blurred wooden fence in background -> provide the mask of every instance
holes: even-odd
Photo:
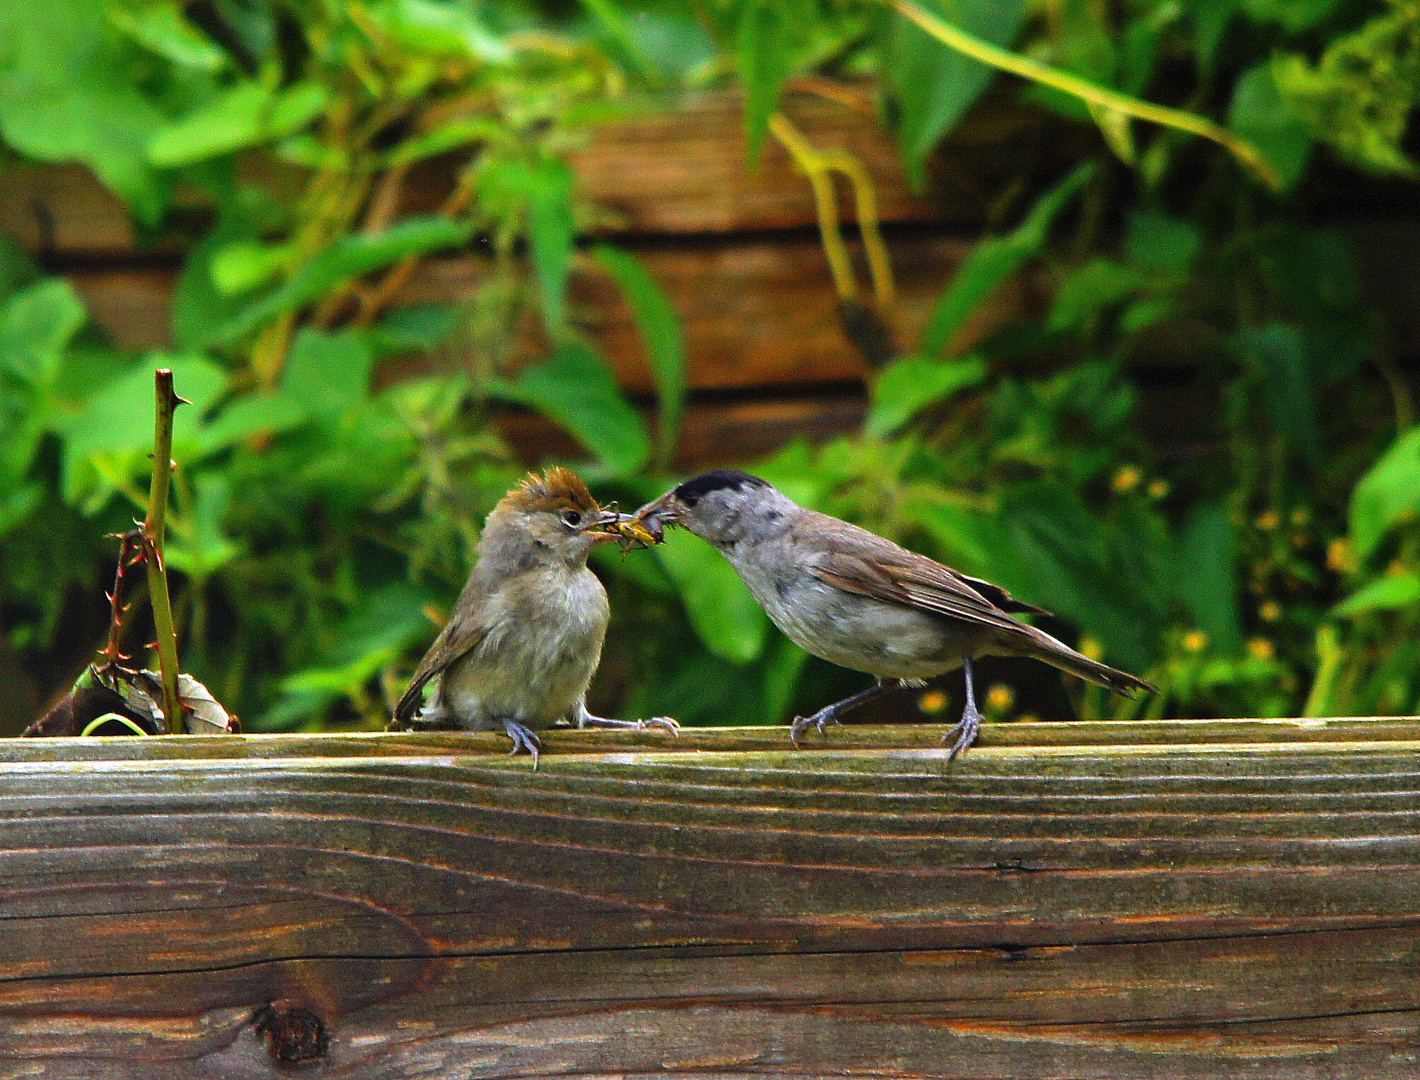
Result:
[[[741,104],[733,95],[705,95],[672,111],[650,112],[599,129],[574,160],[581,195],[599,208],[596,235],[635,250],[671,297],[686,330],[691,394],[681,449],[682,466],[752,458],[796,435],[820,436],[853,429],[863,416],[865,360],[844,334],[836,297],[819,240],[811,188],[772,138],[756,171],[746,162]],[[938,156],[927,193],[909,191],[896,151],[866,97],[835,100],[800,91],[787,96],[785,112],[814,146],[846,149],[862,162],[872,178],[900,289],[896,326],[900,345],[915,341],[937,297],[977,238],[995,226],[993,208],[1015,218],[1032,191],[1098,148],[1092,133],[989,96],[952,135]],[[153,347],[169,344],[169,313],[181,252],[171,245],[144,246],[119,203],[80,167],[10,166],[0,187],[0,230],[19,239],[51,269],[71,277],[100,325],[121,345]],[[1350,229],[1357,237],[1368,286],[1395,329],[1395,347],[1409,355],[1420,338],[1420,275],[1410,254],[1420,245],[1420,209],[1412,187],[1343,176],[1316,214]],[[1145,424],[1162,444],[1198,439],[1197,414],[1213,405],[1210,388],[1195,382],[1195,357],[1210,341],[1175,329],[1145,347]],[[572,282],[573,317],[598,341],[624,387],[648,394],[652,378],[629,311],[612,284],[588,259],[579,261]],[[965,347],[1010,316],[1044,314],[1050,284],[1040,272],[1018,276],[982,307],[954,345]],[[396,302],[415,303],[466,296],[483,271],[476,257],[432,259],[410,281]],[[455,164],[438,160],[410,174],[400,212],[433,213],[453,187]],[[539,418],[511,415],[502,422],[505,433],[529,456],[568,444]],[[852,199],[840,198],[840,214],[850,224]]]

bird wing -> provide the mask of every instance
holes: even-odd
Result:
[[[401,698],[395,710],[396,721],[407,724],[417,714],[422,703],[422,690],[429,680],[441,673],[458,658],[476,647],[487,634],[487,626],[476,616],[460,616],[456,614],[445,625],[419,664],[410,685]]]
[[[818,560],[812,570],[820,579],[843,590],[977,624],[1019,633],[1024,625],[1010,616],[996,600],[1011,604],[1011,610],[1044,611],[1015,600],[1002,588],[967,577],[937,562],[870,533],[855,529],[853,534],[836,536],[833,547]]]

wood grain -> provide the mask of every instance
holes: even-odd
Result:
[[[647,249],[639,255],[678,311],[686,344],[689,383],[694,390],[797,385],[858,379],[868,371],[864,359],[845,336],[832,283],[819,244],[815,238],[781,237],[770,240],[726,241],[685,249]],[[171,300],[176,273],[162,269],[104,270],[70,275],[95,320],[120,346],[153,349],[170,345]],[[612,364],[619,382],[632,391],[649,391],[653,384],[648,361],[630,309],[612,282],[589,258],[579,258],[572,281],[570,302],[574,320],[594,339]],[[967,241],[906,236],[890,244],[901,281],[898,323],[903,344],[917,340],[937,299],[972,246]],[[440,259],[424,264],[396,300],[397,305],[455,301],[471,297],[484,279],[485,265],[475,258]],[[1044,307],[1044,284],[1019,275],[983,303],[952,344],[955,350],[967,349],[1008,319]],[[545,354],[545,344],[530,327],[519,344],[523,362]],[[476,360],[453,353],[442,358],[449,364]]]
[[[1420,1016],[1420,719],[987,726],[981,746],[948,767],[936,726],[834,728],[825,743],[794,753],[779,729],[689,730],[673,741],[652,733],[551,732],[539,771],[492,736],[449,734],[10,741],[2,744],[0,884],[0,1076],[245,1077],[278,1074],[252,1018],[270,1001],[319,1015],[329,1036],[321,1076],[921,1076],[1414,1077]]]
[[[811,189],[782,148],[771,139],[755,169],[746,156],[742,100],[733,93],[703,93],[659,106],[647,104],[590,131],[585,146],[571,155],[580,197],[598,208],[595,227],[602,235],[723,233],[815,228],[817,220]],[[785,112],[815,147],[848,151],[862,163],[874,186],[881,222],[950,222],[976,229],[986,220],[993,193],[1023,170],[1048,174],[1094,150],[1094,137],[1084,128],[1070,126],[1000,97],[988,97],[957,127],[939,156],[928,191],[914,192],[908,188],[898,151],[865,87],[838,87],[845,100],[835,101],[816,93],[790,92],[784,99]],[[154,241],[140,238],[124,207],[89,171],[78,165],[47,166],[23,164],[7,166],[0,190],[0,229],[31,251],[52,258],[117,258],[154,250]],[[402,193],[400,214],[435,214],[453,189],[463,159],[437,159],[413,171]],[[256,157],[243,161],[242,172],[254,182],[290,187],[294,178]],[[180,209],[189,217],[207,212],[195,195],[187,192]],[[843,221],[852,221],[852,201],[846,192],[839,205]],[[159,241],[157,250],[176,250],[173,240]]]

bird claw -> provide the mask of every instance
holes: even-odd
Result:
[[[507,720],[503,725],[506,733],[513,740],[513,746],[510,752],[510,756],[517,755],[520,751],[524,751],[532,756],[534,770],[538,768],[539,761],[540,741],[535,733],[528,727],[515,721]]]
[[[964,711],[961,719],[942,739],[943,744],[957,736],[947,759],[949,763],[975,743],[983,718],[975,708],[969,707]]]
[[[795,748],[799,748],[799,737],[808,727],[816,727],[821,736],[825,735],[828,723],[839,724],[837,717],[829,708],[825,708],[807,717],[796,717],[790,727],[790,739]]]
[[[681,725],[671,717],[655,717],[646,719],[628,720],[612,719],[586,715],[579,726],[629,730],[645,730],[651,727],[656,727],[668,731],[673,735],[678,734]]]

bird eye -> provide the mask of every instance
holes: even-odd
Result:
[[[582,515],[579,511],[569,509],[563,512],[560,516],[561,520],[567,525],[574,528],[579,526],[582,521]]]

